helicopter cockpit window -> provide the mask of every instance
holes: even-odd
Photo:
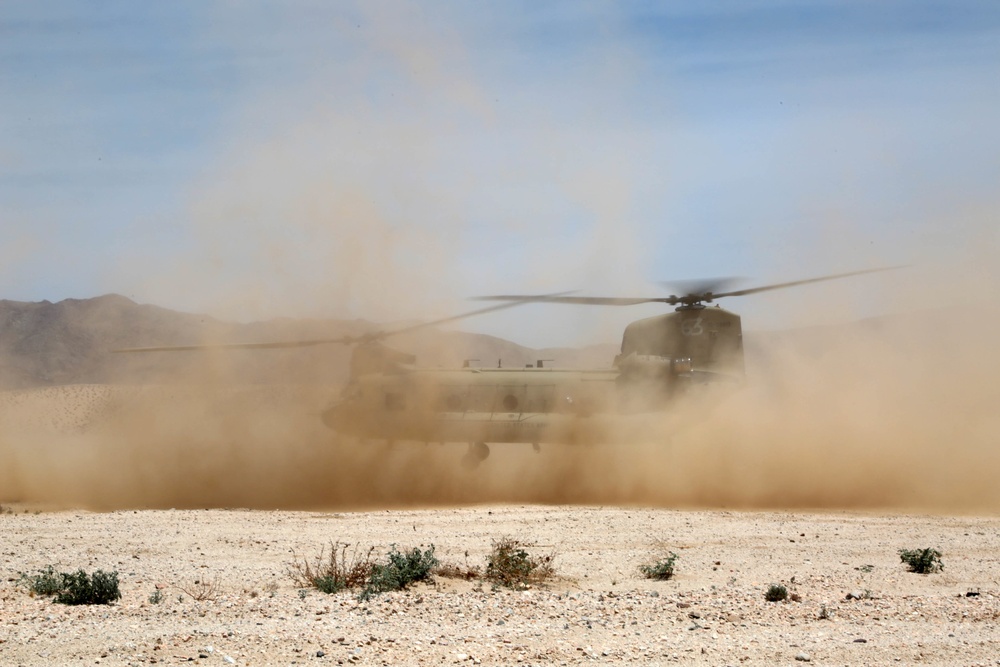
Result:
[[[505,410],[509,412],[514,412],[517,410],[519,402],[516,396],[512,394],[507,394],[503,399],[502,403]]]
[[[386,409],[400,411],[405,409],[405,395],[400,393],[388,392],[385,395],[385,405]]]

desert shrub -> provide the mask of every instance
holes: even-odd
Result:
[[[379,562],[373,559],[374,546],[363,553],[356,548],[348,555],[349,544],[337,542],[331,544],[329,555],[324,550],[315,561],[297,560],[290,566],[289,573],[297,585],[304,588],[299,592],[304,594],[306,588],[314,588],[322,592],[330,594],[352,589],[362,589],[359,598],[364,601],[382,592],[404,589],[413,582],[426,579],[439,563],[434,554],[433,544],[425,551],[415,548],[408,552],[400,552],[393,544],[385,562]]]
[[[417,547],[408,552],[399,552],[393,544],[387,557],[388,563],[374,563],[367,581],[359,596],[359,600],[368,600],[380,593],[404,589],[413,582],[425,580],[430,575],[431,571],[439,562],[435,556],[433,544],[423,552]]]
[[[161,589],[155,589],[148,598],[149,603],[156,605],[160,604],[164,601],[165,597]]]
[[[909,571],[922,574],[927,574],[943,571],[943,564],[941,560],[941,552],[935,549],[929,548],[912,550],[900,549],[899,554],[902,562],[908,566]]]
[[[81,569],[75,573],[64,576],[66,589],[57,595],[56,602],[73,605],[88,604],[108,604],[121,598],[118,576],[117,572],[105,572],[97,569],[91,576]]]
[[[641,566],[640,570],[646,578],[661,580],[668,580],[675,574],[675,563],[679,557],[675,552],[670,552],[668,556],[657,561],[655,563]]]
[[[788,592],[786,586],[779,584],[771,584],[765,593],[765,599],[770,602],[777,602],[786,600],[788,597]]]
[[[91,604],[108,604],[121,598],[117,571],[109,572],[97,570],[91,576],[81,569],[74,573],[56,572],[51,565],[34,575],[22,575],[20,581],[33,595],[54,596],[57,603],[72,605]]]
[[[63,573],[64,589],[56,595],[55,601],[62,604],[75,605],[108,604],[121,598],[117,572],[105,572],[98,570],[90,576],[82,569],[74,573]]]
[[[532,557],[527,550],[535,545],[506,537],[493,543],[491,552],[488,556],[485,577],[495,585],[517,590],[523,590],[531,584],[540,583],[554,575],[553,554],[538,558]]]
[[[64,575],[55,571],[53,565],[49,565],[36,574],[30,575],[22,573],[17,583],[28,589],[31,594],[45,596],[54,596],[64,589]]]
[[[316,589],[329,594],[363,586],[371,576],[374,565],[372,557],[374,547],[363,553],[355,547],[350,557],[347,554],[350,544],[337,542],[331,543],[328,557],[324,549],[315,561],[297,560],[291,565],[289,572],[297,586]]]
[[[333,594],[343,590],[347,587],[343,579],[338,577],[326,575],[327,576],[320,576],[314,580],[314,587],[321,592],[328,594]]]
[[[196,601],[215,601],[220,597],[221,593],[220,586],[217,580],[205,578],[194,581],[191,585],[179,585],[175,587]]]

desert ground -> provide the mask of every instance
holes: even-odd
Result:
[[[0,586],[0,662],[5,665],[289,664],[696,664],[727,665],[996,664],[1000,650],[999,519],[992,518],[816,512],[681,511],[665,509],[512,505],[340,512],[233,510],[54,511],[9,504],[0,518],[4,580]],[[524,591],[496,589],[488,583],[440,577],[360,603],[354,591],[329,595],[299,586],[289,572],[295,563],[314,559],[333,541],[345,542],[385,553],[394,544],[402,549],[433,544],[439,560],[460,566],[483,565],[494,541],[505,535],[536,544],[531,553],[555,554],[555,578]],[[119,571],[122,600],[108,606],[67,606],[30,594],[16,582],[20,573],[35,573],[49,564],[60,570]],[[924,575],[908,572],[896,550],[933,544],[943,552],[944,572]],[[638,570],[670,551],[679,554],[675,576],[666,582],[647,579]],[[763,594],[772,582],[785,584],[795,601],[767,602]],[[159,589],[162,602],[149,601]]]
[[[879,412],[858,411],[858,392],[830,396],[778,387],[707,415],[686,431],[642,445],[606,448],[499,446],[477,471],[462,469],[460,445],[380,448],[333,440],[315,417],[330,392],[299,387],[123,387],[80,385],[0,393],[0,665],[54,665],[527,664],[881,665],[885,664],[1000,665],[1000,542],[992,413],[985,400],[961,438],[931,410],[905,412],[882,400]],[[292,571],[339,543],[384,557],[391,549],[434,548],[439,561],[459,568],[484,567],[495,542],[507,537],[530,544],[533,556],[554,556],[554,577],[522,591],[495,587],[486,581],[433,576],[430,581],[360,602],[356,590],[326,594],[297,582]],[[110,605],[68,606],[29,592],[23,580],[51,565],[59,572],[116,571],[122,598]],[[933,574],[909,573],[897,552],[924,548],[940,549],[944,570]],[[667,581],[648,580],[639,569],[676,552],[676,575]],[[764,593],[773,583],[786,586],[790,599],[770,603]],[[782,395],[781,415],[758,407]]]

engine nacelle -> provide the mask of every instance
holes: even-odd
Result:
[[[615,360],[615,365],[620,371],[622,375],[634,378],[662,378],[689,373],[693,370],[692,359],[685,357],[673,358],[656,355],[648,355],[638,354],[633,352],[625,356],[619,355]]]

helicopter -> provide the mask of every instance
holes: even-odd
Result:
[[[476,298],[499,303],[454,316],[390,330],[336,338],[278,342],[124,348],[113,352],[169,352],[214,349],[275,349],[335,344],[354,345],[347,384],[338,398],[320,414],[324,424],[338,434],[366,440],[469,443],[462,463],[473,469],[490,455],[489,443],[527,443],[539,452],[541,443],[597,443],[628,439],[630,425],[645,415],[662,415],[687,395],[740,387],[745,373],[741,317],[713,303],[718,299],[741,296],[893,269],[888,266],[735,290],[725,290],[733,279],[718,279],[687,284],[681,295],[643,298],[575,296],[568,292],[537,295],[497,295]],[[522,368],[479,368],[466,362],[460,369],[418,368],[415,357],[382,344],[385,338],[529,303],[622,306],[657,303],[675,307],[673,312],[634,321],[624,329],[620,351],[608,369],[563,369],[546,366],[546,359]]]

